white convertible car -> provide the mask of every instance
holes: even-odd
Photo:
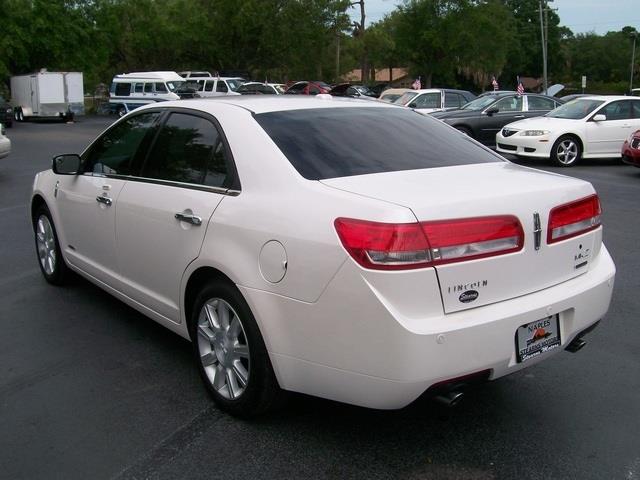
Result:
[[[535,364],[565,349],[576,352],[585,343],[582,337],[608,312],[616,269],[602,241],[599,199],[590,183],[513,165],[437,119],[379,103],[320,98],[269,98],[265,96],[163,103],[137,109],[108,128],[83,153],[55,156],[52,168],[35,177],[31,208],[39,264],[47,282],[61,284],[71,269],[193,343],[195,359],[206,386],[219,406],[236,415],[252,415],[267,410],[286,389],[373,408],[400,409],[427,391],[450,403],[460,398],[460,388],[469,382],[495,379]]]
[[[506,125],[496,136],[497,151],[524,157],[533,157],[550,159],[560,166],[572,166],[579,162],[581,158],[620,158],[622,146],[631,133],[640,128],[640,98],[620,96],[591,96],[578,98],[557,108],[543,116],[517,121]]]

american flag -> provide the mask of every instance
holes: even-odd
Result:
[[[419,90],[417,89],[421,89],[421,81],[419,76],[412,84],[412,89]]]
[[[499,85],[495,77],[495,76],[492,77],[492,81],[491,83],[493,86],[494,91],[500,90],[499,89]]]
[[[524,87],[519,77],[517,79],[518,83],[517,90],[518,95],[522,95],[524,92]]]

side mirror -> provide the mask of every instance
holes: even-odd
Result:
[[[412,102],[407,106],[410,108],[415,108],[417,107],[417,103],[416,102]]]
[[[66,175],[75,175],[79,173],[81,161],[80,156],[76,154],[62,154],[62,155],[53,156],[52,169],[55,174]]]
[[[606,119],[606,115],[602,114],[598,114],[594,116],[592,120],[595,122],[599,122],[607,120]]]
[[[486,114],[490,116],[494,114],[499,112],[499,108],[495,107],[493,107],[485,111]]]

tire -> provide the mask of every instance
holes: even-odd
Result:
[[[25,120],[24,114],[22,110],[23,109],[19,109],[17,113],[18,117],[19,118],[17,118],[19,122],[24,122]]]
[[[123,117],[127,112],[125,107],[123,106],[119,106],[116,111],[118,117]]]
[[[55,285],[63,285],[68,278],[70,273],[62,255],[60,248],[56,230],[50,213],[46,206],[42,205],[38,209],[35,214],[33,220],[35,238],[36,252],[38,259],[38,264],[46,281]]]
[[[236,287],[228,282],[215,281],[206,285],[199,293],[194,303],[189,326],[195,360],[202,378],[215,403],[223,410],[235,416],[246,418],[255,416],[268,411],[278,404],[284,393],[279,387],[260,331],[248,305]]]
[[[554,144],[551,151],[551,160],[557,165],[563,167],[570,167],[579,162],[582,154],[582,149],[580,143],[576,137],[572,135],[565,135],[558,138]]]

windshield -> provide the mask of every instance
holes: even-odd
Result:
[[[173,92],[181,87],[186,83],[182,81],[167,81],[166,84],[170,91]]]
[[[235,92],[242,84],[247,83],[243,80],[239,79],[227,79],[227,83],[230,89]]]
[[[405,105],[411,101],[414,97],[418,95],[418,93],[416,92],[407,92],[403,94],[398,98],[393,101],[393,103],[403,105]]]
[[[492,96],[487,96],[481,97],[475,99],[460,108],[467,110],[478,111],[482,110],[494,102],[495,102],[498,97]]]
[[[546,115],[547,117],[569,119],[582,119],[594,111],[594,110],[605,102],[601,100],[580,99],[575,99],[553,110]]]

